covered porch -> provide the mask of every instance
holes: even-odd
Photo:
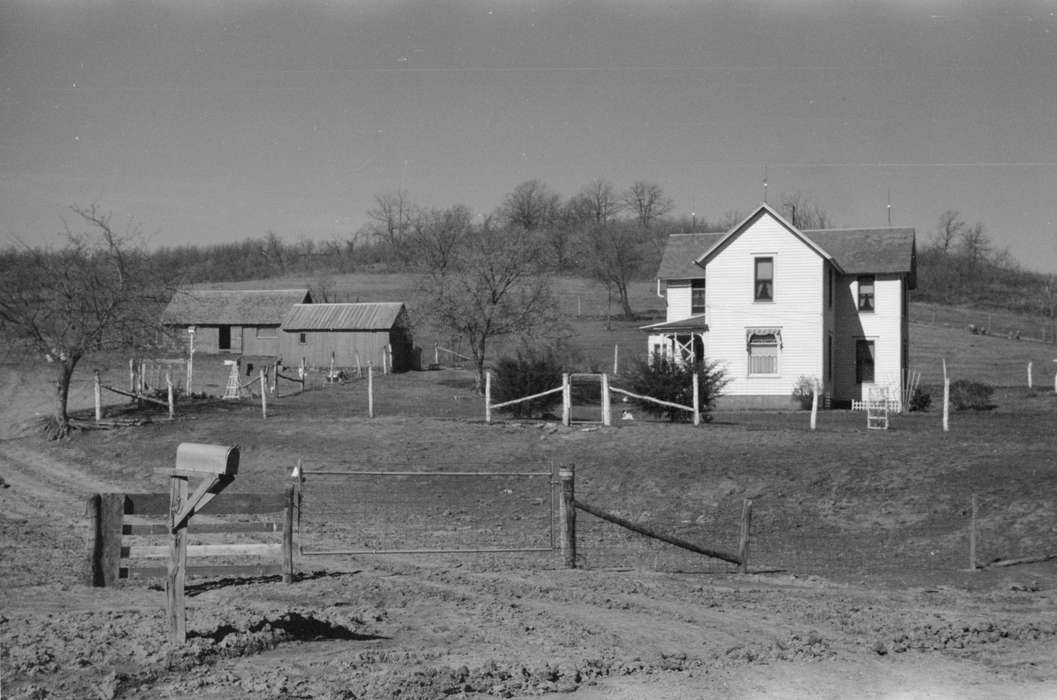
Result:
[[[705,335],[709,330],[704,313],[683,319],[644,326],[640,329],[649,334],[648,351],[651,359],[656,356],[662,357],[680,364],[701,362],[706,358],[705,343]]]

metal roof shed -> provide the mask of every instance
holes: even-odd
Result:
[[[412,337],[406,308],[402,302],[383,302],[379,303],[334,303],[294,305],[283,319],[280,337],[280,355],[287,364],[299,362],[303,357],[309,366],[328,366],[333,358],[336,367],[350,367],[371,363],[380,367],[387,349],[391,348],[393,371],[404,371],[415,368]]]

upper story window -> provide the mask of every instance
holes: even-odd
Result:
[[[754,301],[773,301],[774,290],[773,287],[773,280],[774,266],[772,257],[759,257],[755,259],[755,273],[754,296]]]
[[[835,284],[834,281],[834,275],[833,268],[827,264],[827,285],[828,307],[833,307],[834,289]]]
[[[693,279],[691,282],[691,314],[696,315],[706,313],[705,279]]]
[[[872,276],[860,276],[858,279],[858,309],[861,311],[874,311],[875,307],[875,278]]]

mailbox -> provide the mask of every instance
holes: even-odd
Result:
[[[192,443],[181,443],[177,449],[175,471],[180,472],[191,472],[203,474],[224,475],[233,477],[237,474],[240,454],[238,446],[228,446]]]

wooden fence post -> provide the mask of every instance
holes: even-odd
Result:
[[[812,404],[811,408],[810,427],[812,431],[816,430],[817,421],[818,403],[819,384],[817,378],[813,383]]]
[[[259,375],[261,398],[262,419],[267,419],[267,383],[264,369],[259,370]]]
[[[601,389],[602,411],[602,421],[604,426],[612,426],[612,417],[611,398],[608,377],[604,372],[601,376]]]
[[[368,414],[369,418],[374,418],[374,405],[373,382],[373,365],[369,364],[367,377],[368,379]]]
[[[121,493],[96,494],[89,498],[87,505],[88,525],[88,538],[87,543],[89,562],[86,583],[91,586],[102,587],[116,584],[120,576],[121,544],[125,496]]]
[[[946,359],[944,357],[943,362],[943,373],[944,379],[943,398],[942,421],[942,428],[944,432],[949,431],[949,413],[950,391],[950,386],[949,377],[947,369]]]
[[[94,370],[94,394],[95,416],[95,421],[98,422],[102,420],[101,391],[101,383],[99,370]]]
[[[129,391],[136,394],[136,377],[135,362],[134,358],[129,358]]]
[[[485,416],[486,424],[491,424],[492,421],[491,416],[491,374],[490,370],[485,370]]]
[[[1033,378],[1032,374],[1033,366],[1033,362],[1029,361],[1027,364],[1027,378],[1028,392],[1032,391],[1033,387]]]
[[[971,494],[970,520],[969,543],[969,569],[973,571],[977,570],[977,558],[976,554],[977,544],[977,499],[975,494]]]
[[[561,534],[561,549],[565,568],[576,568],[575,501],[574,478],[574,465],[559,467],[559,480],[561,495],[559,504],[559,515]]]
[[[169,417],[170,420],[174,419],[175,413],[175,408],[174,387],[171,378],[171,373],[167,371],[165,376],[167,388],[167,398]]]
[[[748,563],[750,548],[750,535],[752,512],[752,503],[751,499],[744,499],[743,505],[739,543],[739,557],[740,561],[739,570],[740,573],[748,573]]]
[[[283,583],[292,583],[294,575],[293,550],[293,531],[295,500],[295,489],[292,485],[287,488],[286,495],[286,506],[284,510],[284,515],[282,549]]]
[[[439,344],[435,340],[434,345],[434,365],[439,368],[440,363],[439,362]]]
[[[693,423],[695,426],[700,425],[701,420],[700,415],[700,395],[699,376],[697,371],[692,372],[692,386],[693,408]]]
[[[177,515],[187,498],[188,480],[186,476],[172,475],[170,479],[170,513],[169,524],[171,529],[170,542],[170,553],[166,583],[167,617],[168,617],[170,642],[174,647],[184,645],[186,641],[186,613],[184,595],[186,572],[186,526],[175,528]]]
[[[613,375],[615,376],[619,374],[619,344],[614,344],[613,365]]]
[[[562,397],[563,405],[562,422],[564,426],[571,426],[571,386],[569,373],[563,373],[562,378]]]

